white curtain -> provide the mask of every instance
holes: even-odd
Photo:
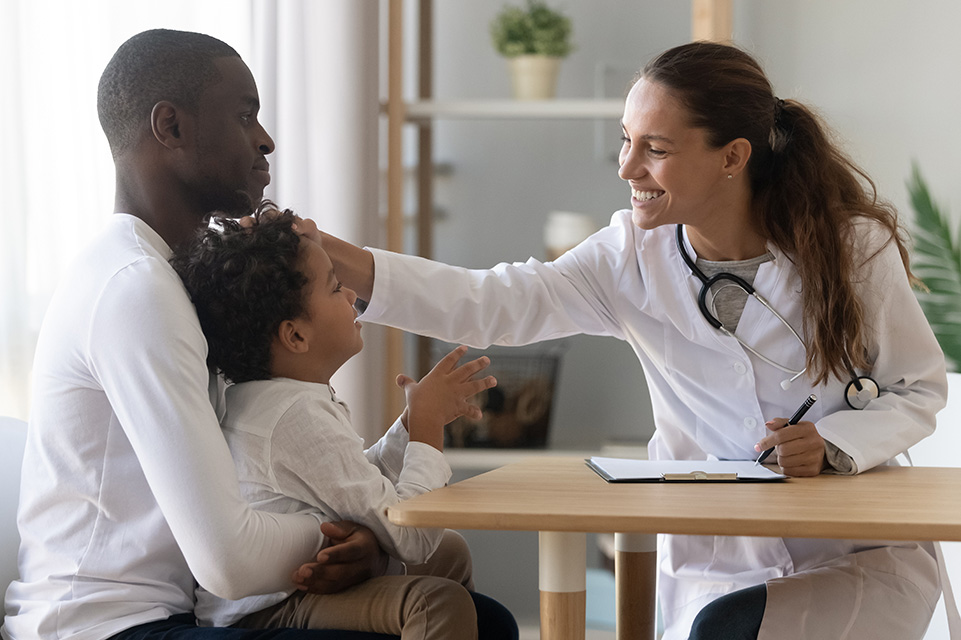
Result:
[[[0,415],[29,417],[29,379],[37,333],[53,289],[76,250],[94,235],[113,211],[114,166],[96,114],[96,91],[101,72],[117,47],[128,37],[146,29],[161,27],[205,32],[225,40],[249,59],[251,3],[234,0],[168,0],[161,10],[149,3],[124,0],[0,0],[0,133],[6,149],[0,156],[0,317]]]
[[[315,220],[323,230],[357,244],[378,244],[378,177],[377,140],[379,101],[378,84],[378,2],[374,0],[283,0],[254,3],[253,69],[262,102],[262,120],[278,146],[271,159],[272,182],[266,195],[279,205]],[[389,425],[381,425],[383,332],[378,326],[364,326],[365,350],[346,364],[334,377],[333,384],[339,396],[350,405],[354,426],[369,443]]]

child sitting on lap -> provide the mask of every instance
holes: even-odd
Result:
[[[476,612],[468,590],[472,589],[470,554],[463,539],[453,531],[399,527],[388,522],[385,509],[401,500],[445,485],[452,473],[442,453],[444,426],[460,415],[480,416],[467,398],[496,384],[492,376],[473,379],[489,363],[485,357],[458,366],[464,347],[453,350],[419,382],[398,375],[409,404],[402,415],[379,441],[366,450],[351,424],[348,409],[329,385],[330,377],[362,347],[361,326],[356,320],[354,292],[339,284],[327,254],[319,244],[293,231],[294,215],[265,203],[247,229],[232,220],[221,220],[222,230],[206,229],[171,259],[194,303],[209,346],[208,363],[232,383],[227,389],[223,429],[236,465],[243,496],[257,509],[279,513],[318,512],[324,521],[350,520],[370,528],[388,555],[409,564],[406,574],[374,578],[336,594],[309,594],[297,589],[230,602],[199,589],[196,614],[201,623],[210,626],[332,628],[402,635],[403,639],[477,638]]]

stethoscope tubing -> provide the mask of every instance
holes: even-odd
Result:
[[[745,349],[766,363],[793,376],[781,385],[789,384],[806,372],[806,367],[800,370],[793,370],[770,359],[759,352],[722,324],[709,307],[707,301],[708,292],[718,282],[729,281],[755,299],[774,315],[792,334],[806,350],[805,342],[791,324],[749,283],[735,274],[720,272],[709,278],[702,271],[688,253],[684,244],[683,225],[677,224],[675,235],[677,248],[683,260],[692,273],[702,283],[697,298],[699,311],[708,323],[723,334],[734,339]],[[859,376],[850,365],[847,365],[852,378],[845,389],[845,402],[853,409],[859,410],[865,408],[869,402],[880,396],[880,388],[876,381],[869,376]]]

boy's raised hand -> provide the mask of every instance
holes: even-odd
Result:
[[[474,380],[474,376],[490,364],[489,358],[485,356],[460,365],[459,360],[467,351],[467,347],[459,346],[449,353],[419,382],[403,374],[399,375],[396,380],[397,385],[404,389],[408,405],[402,419],[412,441],[421,441],[443,451],[443,427],[460,416],[481,419],[481,409],[467,400],[473,396],[496,385],[496,379],[492,376]]]

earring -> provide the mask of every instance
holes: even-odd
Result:
[[[733,175],[732,174],[728,174],[727,177],[728,179],[732,179],[733,177]]]

